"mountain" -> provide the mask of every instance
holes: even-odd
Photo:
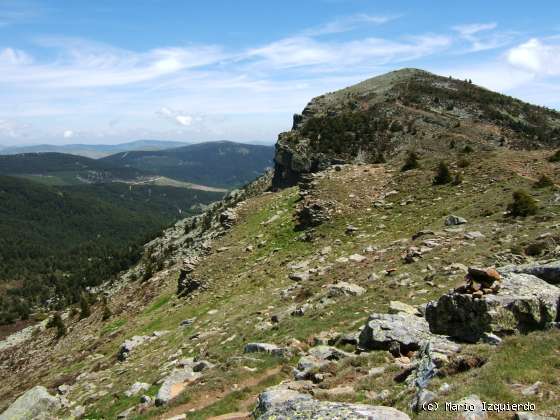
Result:
[[[3,288],[12,299],[3,300],[2,321],[11,316],[9,309],[14,301],[21,298],[27,308],[31,304],[44,304],[55,295],[62,302],[76,301],[76,294],[81,288],[94,285],[125,268],[139,257],[142,244],[166,226],[187,215],[198,213],[203,206],[221,198],[222,193],[201,191],[170,187],[137,185],[128,185],[120,183],[59,187],[52,187],[19,178],[0,176],[0,300],[4,298]]]
[[[560,142],[560,114],[556,111],[525,103],[519,100],[490,91],[468,82],[439,76],[417,69],[403,69],[370,79],[342,90],[325,94],[313,99],[301,113],[294,116],[293,130],[279,136],[275,161],[275,187],[292,185],[298,180],[301,173],[319,171],[333,163],[370,162],[381,162],[388,156],[413,148],[446,149],[452,141],[457,147],[492,148],[507,146],[513,148],[533,148],[558,146]]]
[[[141,151],[123,152],[101,159],[100,162],[110,165],[137,169],[171,178],[210,186],[227,188],[240,186],[254,179],[264,172],[267,167],[271,167],[274,150],[274,146],[255,145],[237,143],[226,141],[195,144],[173,149],[149,152]]]
[[[28,146],[16,146],[0,148],[0,154],[10,155],[14,154],[33,153],[45,153],[49,152],[70,154],[92,158],[99,158],[121,152],[136,150],[146,151],[159,150],[181,147],[189,143],[173,141],[149,140],[139,140],[130,142],[112,145],[98,144],[80,144],[58,145],[45,144]]]
[[[142,258],[110,281],[92,290],[77,304],[56,312],[31,314],[31,324],[0,343],[0,402],[5,418],[32,408],[46,418],[257,418],[447,419],[464,418],[559,418],[560,284],[559,280],[560,154],[558,147],[558,113],[494,93],[467,82],[437,76],[418,70],[403,69],[315,99],[295,118],[293,130],[280,135],[276,148],[274,174],[268,173],[208,207],[203,214],[181,220],[144,245]],[[507,410],[487,413],[484,408]]]

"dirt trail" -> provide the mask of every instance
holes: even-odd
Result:
[[[157,418],[162,420],[191,411],[198,411],[210,406],[227,396],[235,390],[226,390],[222,391],[216,391],[212,393],[208,393],[201,395],[199,399],[195,400],[170,408],[170,410]],[[278,374],[281,370],[281,366],[265,370],[262,374],[253,376],[241,382],[239,382],[236,390],[253,387],[262,381],[270,377]],[[240,409],[250,411],[250,409],[256,400],[257,395],[252,395],[239,403]],[[245,411],[235,413],[230,413],[226,415],[219,416],[211,418],[218,419],[222,419],[227,418],[231,419],[236,418],[242,419]],[[223,417],[225,416],[234,414],[242,417]]]

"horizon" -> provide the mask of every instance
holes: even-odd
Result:
[[[192,7],[180,1],[132,1],[70,4],[60,1],[0,1],[0,24],[2,40],[0,47],[0,91],[3,99],[0,117],[0,148],[39,145],[95,145],[126,143],[143,139],[197,143],[224,139],[244,143],[273,144],[278,134],[291,128],[293,114],[301,111],[311,98],[402,67],[413,67],[460,79],[471,79],[475,84],[539,105],[560,109],[559,89],[560,65],[560,28],[554,2],[544,1],[536,9],[503,1],[488,3],[477,0],[461,7],[437,1],[438,17],[433,17],[427,8],[404,1],[380,2],[325,0],[263,4],[252,0],[235,4],[225,1],[214,1]]]

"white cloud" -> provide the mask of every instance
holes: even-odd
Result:
[[[29,64],[32,62],[32,58],[28,54],[23,51],[17,49],[9,48],[5,48],[2,50],[0,50],[0,65],[15,66]]]
[[[180,111],[169,109],[171,108],[163,107],[155,113],[167,119],[172,121],[177,124],[186,127],[190,126],[193,122],[194,118],[192,116]]]
[[[72,138],[74,136],[74,132],[71,130],[65,130],[63,133],[63,137],[66,139]]]
[[[560,75],[560,44],[547,44],[536,38],[532,39],[511,49],[507,53],[507,61],[512,65],[516,67],[530,72],[537,75],[552,76],[556,76]]]

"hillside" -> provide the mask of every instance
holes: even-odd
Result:
[[[558,114],[463,83],[407,68],[313,100],[289,133],[281,134],[276,149],[275,170],[211,206],[202,215],[183,219],[146,244],[140,262],[91,294],[91,313],[80,317],[78,307],[48,314],[57,326],[49,328],[44,320],[0,343],[0,409],[9,407],[5,416],[33,407],[50,416],[98,419],[302,419],[313,418],[390,419],[552,419],[560,417],[560,328],[560,244],[560,158],[555,154]],[[500,412],[483,412],[483,403],[523,403]],[[444,409],[446,401],[467,408],[472,412],[455,412]],[[365,98],[348,112],[348,98]],[[511,127],[514,110],[520,130]],[[499,109],[504,118],[487,113]]]
[[[0,175],[24,176],[43,183],[53,185],[72,185],[113,182],[118,181],[131,181],[145,178],[151,175],[137,169],[118,166],[99,160],[67,154],[66,153],[31,153],[12,155],[0,155]]]
[[[113,145],[97,144],[80,144],[58,145],[46,144],[27,146],[16,146],[0,148],[0,155],[8,155],[30,153],[45,153],[49,152],[71,154],[95,159],[111,155],[116,153],[135,150],[146,150],[144,151],[169,149],[183,146],[187,144],[183,142],[152,140],[139,140],[130,142]]]
[[[187,181],[210,186],[228,188],[241,186],[251,181],[263,173],[267,167],[271,167],[274,148],[270,146],[243,144],[223,141],[196,144],[173,149],[150,152],[137,151],[120,153],[101,159],[103,163],[116,166],[122,166],[165,176],[173,179]]]
[[[141,245],[171,223],[186,215],[199,213],[201,207],[221,198],[222,193],[208,192],[169,187],[145,186],[131,186],[118,183],[88,186],[50,187],[18,178],[0,176],[0,298],[2,302],[0,314],[0,324],[18,318],[33,305],[44,305],[55,296],[60,301],[51,306],[63,307],[65,303],[75,301],[81,289],[107,279],[136,261],[139,256]]]

